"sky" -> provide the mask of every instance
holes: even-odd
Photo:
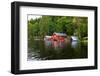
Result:
[[[42,17],[41,15],[28,15],[28,20],[33,19],[34,21],[34,19]]]

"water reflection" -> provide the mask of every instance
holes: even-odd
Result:
[[[71,44],[72,47],[74,48],[78,47],[78,41],[72,41]]]
[[[66,42],[56,41],[45,40],[45,47],[48,48],[52,47],[53,48],[56,50],[62,49],[66,47],[67,45],[64,43]]]
[[[81,43],[77,41],[67,42],[62,42],[56,41],[44,40],[46,41],[42,40],[34,40],[32,41],[33,40],[29,41],[28,48],[29,46],[28,51],[28,60],[47,60],[62,59],[72,59],[83,58],[87,58],[88,56],[87,55],[88,53],[87,48],[87,44]]]

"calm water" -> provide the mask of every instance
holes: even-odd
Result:
[[[50,41],[36,40],[32,40],[28,42],[28,60],[50,60],[65,59],[72,59],[87,58],[88,56],[87,43],[80,43],[76,41],[74,41],[67,43],[69,42],[64,42]]]

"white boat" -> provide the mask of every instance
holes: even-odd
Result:
[[[72,41],[78,41],[78,37],[76,36],[71,36]]]
[[[46,36],[45,35],[44,40],[50,39],[52,37],[50,36]]]

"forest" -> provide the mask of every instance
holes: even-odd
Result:
[[[80,41],[86,39],[87,39],[88,35],[88,17],[84,17],[72,16],[46,16],[44,15],[39,18],[33,19],[28,20],[28,38],[29,40],[33,38],[43,39],[45,35],[51,36],[54,32],[65,33],[70,37],[71,36],[76,36],[78,37]]]

